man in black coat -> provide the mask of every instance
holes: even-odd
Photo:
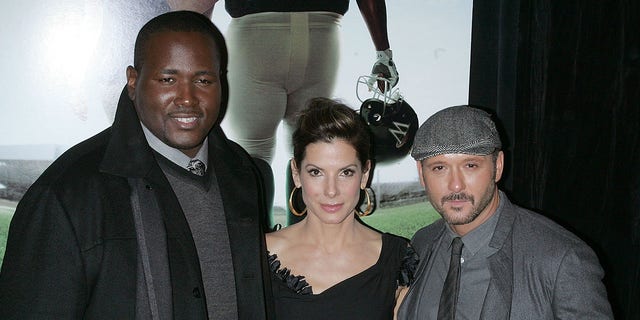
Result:
[[[226,138],[219,125],[226,107],[228,92],[226,79],[227,51],[221,32],[204,16],[193,12],[182,11],[163,14],[149,21],[137,36],[133,65],[127,68],[127,85],[120,98],[113,126],[73,147],[53,163],[31,187],[18,205],[11,224],[4,262],[0,274],[0,319],[56,318],[62,319],[269,319],[272,311],[263,229],[266,210],[261,176],[253,159],[240,147]]]

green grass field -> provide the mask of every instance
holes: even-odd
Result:
[[[427,225],[440,218],[439,214],[435,211],[429,203],[425,202],[399,207],[377,209],[372,215],[362,218],[365,223],[383,232],[389,232],[410,239],[417,230]]]
[[[13,212],[14,211],[3,207],[0,207],[0,266],[2,263],[5,251],[9,225]]]
[[[373,214],[362,219],[367,224],[383,232],[389,232],[410,239],[417,230],[426,225],[436,220],[439,216],[431,206],[431,205],[425,202],[399,207],[377,209]],[[0,266],[2,263],[5,251],[8,229],[13,212],[14,211],[0,206]]]

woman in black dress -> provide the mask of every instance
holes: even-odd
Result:
[[[398,294],[411,280],[417,257],[406,239],[386,233],[381,233],[365,225],[357,217],[369,213],[372,209],[371,200],[365,191],[371,170],[369,131],[362,118],[352,109],[336,101],[324,98],[311,99],[307,109],[301,113],[293,139],[294,156],[291,162],[292,173],[295,185],[290,202],[292,212],[306,216],[300,222],[266,235],[271,268],[277,320],[295,319],[393,319]],[[299,209],[294,206],[296,196],[301,196],[305,206]],[[366,209],[360,211],[359,201],[363,193]]]

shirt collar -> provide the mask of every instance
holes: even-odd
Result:
[[[499,196],[499,203],[498,207],[492,216],[478,227],[461,237],[464,245],[463,252],[467,252],[471,256],[475,255],[480,249],[487,246],[491,239],[495,230],[500,215],[503,210],[504,204],[503,196]],[[456,237],[460,236],[446,223],[450,242]],[[449,247],[452,245],[449,242]]]
[[[187,170],[187,166],[192,158],[190,158],[178,149],[169,146],[163,142],[158,138],[141,122],[140,122],[146,139],[150,147],[157,152],[177,165]],[[193,159],[197,159],[201,161],[205,164],[205,171],[208,166],[208,137],[207,137],[196,155]]]

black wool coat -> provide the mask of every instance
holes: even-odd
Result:
[[[174,312],[173,319],[207,319],[203,287],[199,263],[193,238],[176,196],[156,161],[143,133],[134,106],[124,90],[121,96],[113,126],[70,149],[57,159],[30,188],[19,203],[11,223],[4,262],[0,274],[0,319],[134,319],[136,310],[137,242],[130,198],[132,190],[127,180],[141,181],[138,193],[147,193],[144,198],[155,198],[165,225]],[[268,319],[273,310],[263,231],[265,212],[264,192],[259,173],[249,155],[240,147],[226,138],[217,125],[209,134],[209,161],[215,170],[223,203],[230,240],[240,319]],[[147,204],[140,203],[144,211]]]

